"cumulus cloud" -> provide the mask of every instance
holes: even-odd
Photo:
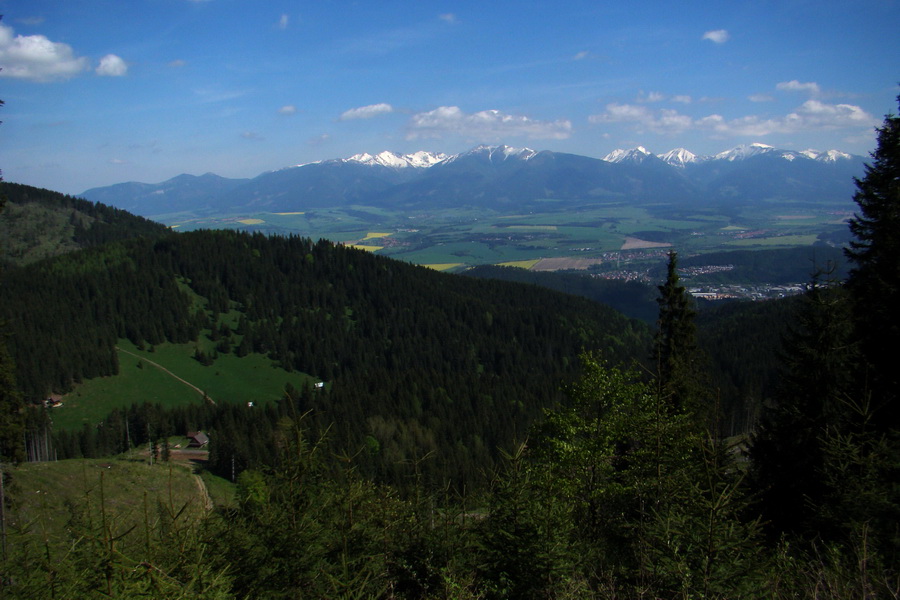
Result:
[[[124,60],[118,56],[113,54],[108,54],[101,59],[99,65],[96,69],[96,73],[101,76],[110,76],[117,77],[127,75],[128,67]]]
[[[847,104],[827,104],[817,100],[809,100],[785,116],[765,117],[750,115],[729,120],[718,114],[713,114],[697,119],[670,109],[651,110],[643,105],[608,104],[604,113],[590,116],[588,120],[593,124],[611,124],[615,123],[631,125],[638,133],[677,134],[689,130],[705,131],[721,136],[764,136],[772,134],[847,128],[869,128],[878,124],[878,120],[858,106]]]
[[[282,30],[288,29],[289,21],[289,15],[285,14],[282,14],[278,22],[277,27]]]
[[[820,89],[817,83],[813,82],[800,82],[797,80],[793,80],[786,82],[781,82],[776,85],[776,89],[780,91],[792,91],[807,92],[816,95],[820,93]]]
[[[0,64],[2,68],[0,77],[9,77],[34,81],[47,81],[70,78],[81,73],[90,67],[86,57],[76,57],[70,45],[51,41],[43,35],[33,35],[29,36],[15,35],[13,29],[0,23]]]
[[[641,102],[654,103],[663,101],[666,97],[664,95],[658,92],[650,92],[645,95],[642,91],[639,95],[638,101]]]
[[[415,114],[410,120],[407,139],[438,138],[448,134],[457,135],[484,141],[502,140],[509,137],[526,137],[532,139],[565,139],[571,136],[571,124],[569,120],[546,121],[533,120],[526,116],[505,114],[496,110],[489,110],[468,114],[455,106],[442,106],[431,111]]]
[[[662,109],[654,111],[644,106],[612,103],[607,105],[605,114],[591,115],[588,119],[591,124],[620,123],[629,123],[635,126],[639,132],[649,131],[655,133],[670,134],[679,133],[692,128],[692,119],[686,115],[682,115],[672,109]]]
[[[703,40],[709,40],[717,44],[722,44],[726,42],[730,37],[728,31],[723,29],[713,30],[705,32],[702,37]]]
[[[350,109],[342,113],[339,120],[344,121],[358,119],[368,119],[385,114],[392,113],[394,110],[391,104],[383,103],[376,104]]]
[[[755,94],[748,97],[751,102],[761,103],[759,102],[769,102],[774,101],[774,97],[767,94],[759,94]]]
[[[455,14],[451,13],[446,13],[438,15],[440,19],[449,24],[457,24],[457,18]]]
[[[286,115],[291,115],[296,114],[297,110],[294,105],[285,105],[278,109],[279,114]]]

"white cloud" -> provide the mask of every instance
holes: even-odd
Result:
[[[457,24],[457,19],[456,14],[450,13],[439,14],[439,18],[449,24]]]
[[[578,60],[582,60],[588,58],[591,54],[587,51],[580,51],[573,56],[573,59],[577,61]]]
[[[748,99],[752,102],[758,103],[763,102],[769,102],[774,101],[774,97],[770,95],[766,94],[755,94],[748,97]]]
[[[728,31],[723,29],[713,30],[705,32],[702,37],[703,40],[709,40],[717,44],[722,44],[726,42],[730,37]]]
[[[291,115],[296,114],[297,108],[293,105],[285,105],[278,109],[279,114],[286,115]]]
[[[796,80],[792,80],[787,82],[781,82],[776,85],[776,89],[782,91],[794,91],[807,92],[816,95],[820,93],[820,89],[817,83],[813,82],[807,82],[803,83]]]
[[[113,54],[108,54],[101,59],[99,65],[96,69],[96,73],[101,76],[110,76],[117,77],[127,75],[128,67],[124,60],[118,56]]]
[[[43,24],[45,20],[45,18],[41,16],[34,16],[30,17],[15,18],[16,22],[31,26],[35,26]]]
[[[651,92],[645,95],[643,92],[641,92],[638,99],[639,102],[644,102],[651,103],[660,102],[664,100],[665,96],[658,92]]]
[[[530,139],[565,139],[571,136],[571,122],[567,120],[547,121],[538,121],[525,116],[505,114],[496,110],[489,110],[466,114],[457,106],[442,106],[431,111],[415,114],[410,120],[407,139],[430,138],[438,138],[447,134],[458,135],[483,141],[502,140],[509,137],[526,137]]]
[[[692,103],[692,97],[689,95],[676,95],[671,97],[671,101],[680,103],[687,104]]]
[[[639,106],[613,103],[608,105],[605,113],[598,115],[592,115],[588,119],[591,124],[616,123],[631,123],[637,128],[639,133],[647,131],[655,133],[668,134],[679,133],[692,128],[692,119],[686,115],[682,115],[672,109],[662,109],[653,111],[644,106]]]
[[[289,15],[285,14],[282,14],[278,22],[277,27],[282,30],[286,30],[289,24]]]
[[[256,141],[260,141],[266,139],[257,132],[253,131],[245,131],[240,134],[243,139]]]
[[[795,112],[788,116],[793,119],[798,119],[803,123],[809,126],[832,128],[855,126],[863,126],[868,127],[877,124],[878,120],[858,106],[847,104],[839,104],[833,105],[824,103],[817,100],[808,100]]]
[[[67,44],[53,42],[42,35],[23,36],[14,34],[13,28],[0,24],[0,64],[2,68],[0,77],[9,77],[35,81],[46,81],[69,78],[79,74],[89,68],[88,58],[76,57],[71,47]]]
[[[593,124],[630,124],[638,133],[675,134],[690,130],[705,131],[720,136],[761,136],[809,131],[849,128],[865,129],[877,125],[878,121],[860,107],[848,104],[828,104],[815,100],[809,100],[785,116],[769,117],[750,115],[728,120],[716,113],[697,119],[670,109],[651,110],[645,106],[621,104],[608,104],[604,113],[590,116],[588,120]]]
[[[383,103],[376,104],[350,109],[341,114],[340,119],[342,121],[358,119],[368,119],[385,114],[392,113],[394,110],[391,104]]]
[[[187,65],[186,61],[182,59],[176,59],[171,61],[168,63],[168,67],[179,68],[183,67]]]

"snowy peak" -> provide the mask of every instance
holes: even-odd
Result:
[[[854,157],[846,153],[834,149],[823,152],[812,149],[808,149],[798,153],[808,158],[822,162],[834,163],[843,160],[850,160]]]
[[[646,149],[642,146],[637,147],[629,150],[619,149],[613,151],[603,158],[604,161],[614,163],[634,163],[638,164],[642,163],[653,155]]]
[[[516,148],[506,145],[492,146],[482,145],[476,147],[469,151],[450,157],[447,162],[451,162],[464,157],[480,157],[492,163],[504,162],[511,159],[528,160],[538,153],[530,148]]]
[[[704,159],[683,148],[676,148],[658,156],[662,161],[670,165],[683,168],[688,164],[700,162]]]
[[[743,160],[755,156],[776,152],[775,147],[760,143],[754,143],[750,144],[745,144],[717,154],[713,157],[717,160],[723,160],[730,161]]]
[[[426,168],[443,161],[448,157],[444,154],[421,151],[410,154],[401,155],[388,151],[384,151],[373,156],[367,153],[358,154],[346,159],[341,160],[345,163],[356,163],[368,165],[375,165],[398,169],[407,168]]]

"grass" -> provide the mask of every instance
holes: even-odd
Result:
[[[64,531],[75,507],[83,508],[96,524],[102,502],[107,515],[116,525],[115,530],[124,531],[132,525],[141,530],[145,517],[145,509],[153,521],[157,518],[159,505],[174,506],[176,511],[184,506],[198,517],[205,512],[198,482],[188,466],[176,462],[148,464],[147,459],[134,452],[114,458],[94,459],[76,459],[60,461],[22,464],[6,471],[11,481],[7,491],[12,508],[8,524],[11,530],[18,531],[28,528],[35,533]],[[217,497],[225,503],[229,497],[225,487],[216,482],[216,494],[209,493],[215,503]]]
[[[119,358],[119,375],[88,380],[77,386],[74,391],[64,397],[62,407],[51,409],[54,426],[60,429],[78,429],[84,424],[98,423],[116,408],[125,408],[134,403],[151,402],[171,407],[204,400],[202,394],[172,376],[174,375],[203,390],[214,402],[254,402],[259,404],[279,399],[287,382],[300,390],[312,380],[310,376],[297,372],[288,373],[275,365],[265,356],[254,353],[240,359],[232,354],[221,354],[211,366],[204,366],[193,358],[195,344],[161,344],[152,351],[139,349],[125,340],[120,340]],[[150,360],[169,370],[170,374],[150,364]]]

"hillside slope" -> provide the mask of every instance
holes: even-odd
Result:
[[[141,236],[160,236],[168,230],[165,226],[114,207],[81,199],[44,189],[7,182],[0,182],[0,195],[8,200],[0,216],[0,237],[4,241],[0,247],[0,261],[12,265],[23,265],[37,260],[112,241]]]
[[[305,372],[328,384],[325,391],[304,401],[317,427],[332,427],[335,445],[354,449],[371,437],[381,451],[372,460],[384,471],[433,451],[444,458],[432,467],[448,477],[467,477],[490,462],[498,446],[523,434],[541,409],[562,398],[561,385],[578,374],[580,351],[598,349],[616,363],[644,357],[649,339],[648,327],[598,303],[532,286],[447,275],[323,241],[198,230],[153,240],[139,239],[90,249],[11,271],[4,279],[0,301],[11,330],[10,349],[16,360],[18,381],[28,399],[41,400],[87,378],[112,375],[118,371],[116,340],[126,338],[138,346],[199,342],[201,333],[216,343],[213,353],[197,352],[194,359],[217,370],[216,356],[262,354],[284,370]]]

